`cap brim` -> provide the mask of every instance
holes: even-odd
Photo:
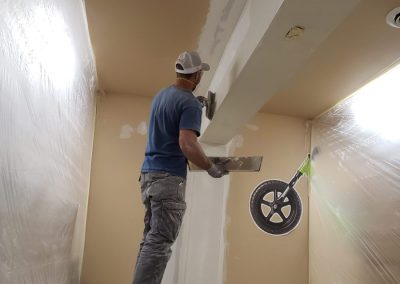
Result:
[[[206,63],[202,63],[201,66],[201,70],[204,71],[209,71],[210,70],[210,66]]]

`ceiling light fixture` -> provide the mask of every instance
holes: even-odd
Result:
[[[400,28],[400,7],[397,7],[390,11],[387,16],[386,19],[387,24],[391,26],[396,28]]]

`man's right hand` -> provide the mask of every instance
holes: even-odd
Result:
[[[223,165],[212,164],[212,165],[207,171],[210,176],[214,178],[220,178],[225,175],[229,173],[228,172],[227,169],[226,171]]]

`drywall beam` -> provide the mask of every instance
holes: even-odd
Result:
[[[359,0],[334,1],[328,0],[302,0],[271,1],[257,0],[249,0],[246,5],[225,50],[211,83],[209,89],[217,94],[217,103],[215,115],[212,121],[203,123],[203,134],[200,142],[215,144],[226,144],[238,133],[243,125],[275,94],[288,83],[313,52],[348,15],[359,2]],[[284,37],[290,28],[297,25],[305,28],[304,35],[291,40]]]

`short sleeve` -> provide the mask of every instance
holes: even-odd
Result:
[[[193,106],[189,106],[191,107],[186,107],[183,111],[180,118],[179,128],[180,130],[185,129],[187,129],[195,131],[197,136],[200,136],[201,120],[202,112],[201,108],[200,108]]]

